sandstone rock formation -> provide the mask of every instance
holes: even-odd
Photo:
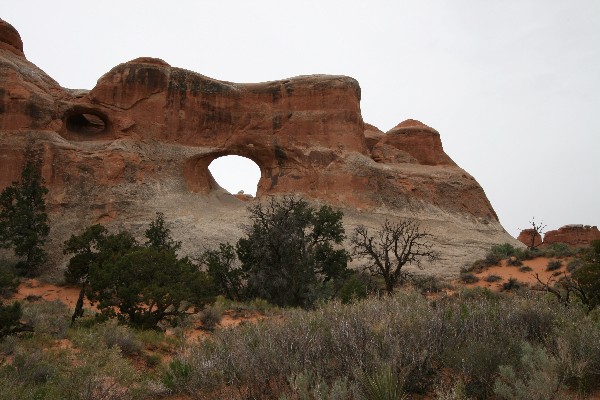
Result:
[[[542,241],[541,235],[532,229],[526,229],[521,231],[517,239],[524,244],[528,246],[531,246],[532,237],[535,236],[534,246],[541,246],[541,247],[553,244],[564,244],[575,247],[583,247],[590,246],[591,242],[595,240],[600,240],[600,232],[596,226],[592,226],[579,224],[573,224],[569,225],[566,225],[556,230],[552,230],[545,233]]]
[[[343,76],[313,75],[255,84],[244,84],[221,81],[170,65],[162,60],[144,57],[120,64],[102,76],[92,90],[67,90],[24,57],[22,41],[14,27],[2,20],[0,34],[0,190],[19,177],[25,147],[29,145],[43,149],[43,174],[50,191],[47,200],[53,223],[53,245],[57,250],[69,234],[95,222],[141,230],[157,211],[163,211],[183,240],[185,252],[193,253],[201,243],[236,239],[247,204],[221,189],[207,169],[212,160],[225,155],[240,155],[255,161],[261,170],[256,199],[271,195],[295,194],[344,208],[348,229],[359,223],[376,226],[385,216],[418,218],[435,235],[444,258],[444,274],[456,273],[466,260],[476,258],[492,244],[510,241],[480,185],[445,154],[438,131],[414,120],[406,120],[385,134],[362,120],[360,105],[360,87],[356,80]],[[57,264],[64,262],[56,249]]]
[[[517,238],[522,243],[529,247],[537,247],[541,245],[543,240],[539,232],[533,228],[529,228],[521,231]]]
[[[590,226],[578,224],[564,226],[556,230],[548,231],[544,236],[543,244],[547,245],[555,243],[561,243],[573,246],[589,246],[593,240],[600,240],[600,232],[596,226]]]

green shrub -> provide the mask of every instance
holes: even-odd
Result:
[[[576,251],[571,247],[565,244],[561,243],[554,243],[542,249],[543,254],[547,257],[553,257],[558,258],[567,257],[575,255]]]
[[[218,307],[219,306],[213,305],[206,306],[201,313],[200,318],[202,324],[202,328],[211,331],[213,331],[220,322],[222,318],[223,314],[223,310]]]
[[[562,261],[558,260],[550,260],[547,265],[546,270],[547,271],[553,271],[557,270],[561,268],[563,264]]]
[[[413,285],[421,291],[421,293],[438,293],[444,290],[448,289],[452,289],[452,285],[446,281],[438,277],[434,276],[413,276],[412,281]]]
[[[27,324],[32,326],[36,335],[42,334],[46,334],[56,338],[64,338],[69,326],[70,309],[65,304],[58,300],[52,301],[38,301],[31,303],[25,303],[23,310],[23,318]]]
[[[22,315],[21,303],[15,302],[9,305],[5,305],[0,302],[0,338],[13,333],[14,329],[18,326]]]
[[[567,263],[566,270],[570,273],[572,273],[584,265],[584,263],[581,259],[577,258],[574,258]]]
[[[368,294],[371,279],[370,277],[360,272],[354,272],[348,277],[347,277],[337,293],[337,297],[345,304],[350,303],[356,300],[364,299]]]
[[[505,244],[491,246],[492,247],[489,254],[493,254],[496,258],[501,259],[509,258],[509,257],[517,255],[519,249],[515,248],[515,247],[508,243],[503,243]]]
[[[397,373],[393,370],[391,366],[387,365],[378,370],[373,373],[362,372],[359,380],[360,384],[359,386],[364,398],[371,400],[400,400],[408,397],[403,392],[402,386]]]
[[[520,273],[521,272],[531,272],[533,270],[530,266],[524,265],[519,268]]]
[[[460,276],[460,281],[466,284],[472,284],[476,283],[480,280],[479,277],[478,277],[471,273],[462,273]]]
[[[523,265],[522,260],[516,257],[509,257],[507,260],[507,265],[510,266],[521,266]]]
[[[564,388],[559,362],[543,348],[531,346],[528,342],[522,345],[522,356],[518,366],[508,366],[504,365],[499,367],[499,375],[494,384],[494,392],[500,399],[523,400],[543,400],[557,398]],[[561,398],[565,398],[566,393],[562,393]]]
[[[519,282],[516,278],[510,277],[507,282],[506,282],[502,285],[502,289],[505,291],[516,290],[522,287],[523,286],[521,282]]]
[[[483,279],[487,282],[491,283],[501,281],[503,278],[497,275],[494,275],[492,274],[487,276]]]

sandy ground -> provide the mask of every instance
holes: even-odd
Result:
[[[480,279],[477,283],[471,284],[463,284],[458,280],[454,281],[455,284],[470,287],[476,286],[488,288],[491,290],[498,291],[502,289],[502,285],[512,278],[517,279],[520,283],[524,283],[530,286],[534,286],[539,283],[536,278],[536,274],[543,283],[551,283],[556,281],[566,274],[568,274],[566,267],[571,258],[553,258],[539,257],[534,259],[523,261],[523,265],[519,266],[512,266],[507,264],[507,260],[502,260],[500,265],[491,266],[478,273],[473,274]],[[558,270],[550,271],[546,271],[549,261],[558,260],[562,262],[562,266]],[[492,275],[499,276],[501,279],[495,282],[486,282],[485,278]],[[532,271],[522,271],[519,269],[525,266],[530,267]]]
[[[42,299],[46,301],[53,301],[58,300],[64,303],[70,308],[74,309],[76,303],[80,292],[80,288],[73,286],[58,286],[41,282],[35,279],[29,279],[20,284],[14,298],[16,300],[24,300],[28,298],[33,298]],[[86,299],[84,307],[91,308],[90,304]]]

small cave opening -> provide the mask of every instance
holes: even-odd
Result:
[[[90,135],[91,134],[99,134],[105,132],[107,125],[105,118],[98,115],[87,112],[77,112],[79,113],[74,113],[68,116],[66,120],[66,126],[69,131],[77,133]]]
[[[217,184],[230,193],[241,199],[248,199],[256,196],[258,184],[261,177],[261,172],[260,168],[255,162],[248,158],[235,155],[222,156],[213,160],[208,167],[210,172]]]

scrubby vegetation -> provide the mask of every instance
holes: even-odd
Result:
[[[426,396],[443,399],[497,398],[502,399],[583,398],[600,390],[600,242],[578,253],[563,245],[522,249],[505,244],[492,247],[487,256],[462,270],[457,286],[476,284],[483,269],[500,264],[525,269],[521,262],[542,255],[552,257],[547,269],[560,274],[533,287],[514,278],[506,280],[489,272],[482,283],[501,282],[501,293],[478,287],[457,289],[437,277],[407,275],[404,265],[439,260],[426,233],[414,221],[386,222],[377,230],[358,226],[351,236],[352,254],[342,246],[345,235],[341,212],[326,206],[317,209],[300,199],[289,197],[249,206],[250,220],[238,242],[203,250],[195,260],[177,255],[181,244],[173,238],[163,215],[159,212],[144,233],[145,241],[139,241],[129,231],[111,232],[97,224],[66,240],[63,251],[71,256],[64,278],[82,289],[74,313],[61,302],[32,298],[22,302],[0,303],[0,399],[154,399],[172,395],[208,399],[400,399]],[[10,296],[17,284],[14,265],[0,264],[0,295]],[[224,329],[221,321],[229,317],[253,318],[251,322]],[[346,267],[351,254],[364,264],[355,272]],[[96,310],[84,309],[84,297],[93,302]]]

